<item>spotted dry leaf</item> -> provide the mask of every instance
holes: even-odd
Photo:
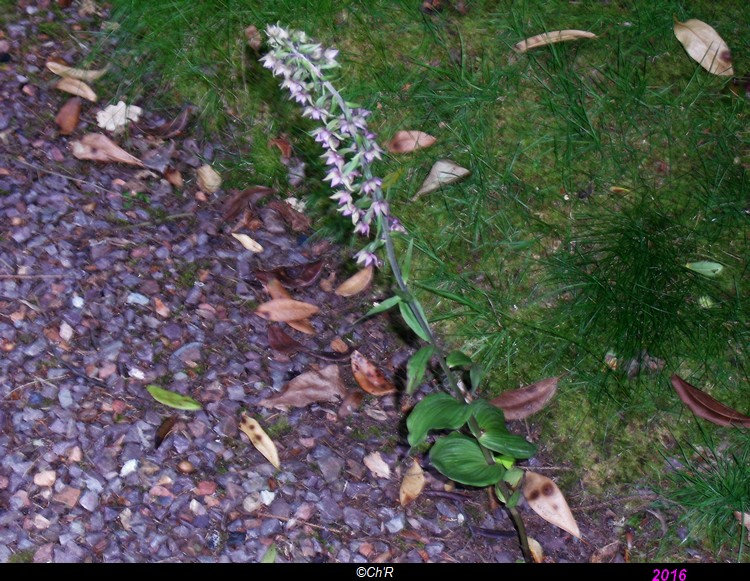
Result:
[[[580,530],[563,495],[555,483],[545,476],[527,470],[524,478],[523,493],[530,507],[541,517],[552,524],[564,530],[574,536],[580,539]]]
[[[240,430],[246,434],[255,448],[276,468],[280,470],[280,462],[277,449],[274,443],[261,427],[258,421],[243,412],[241,416],[241,421],[239,426]]]
[[[391,382],[386,379],[382,372],[378,369],[366,358],[359,352],[355,350],[352,353],[350,358],[352,371],[357,382],[363,390],[372,395],[380,396],[395,392],[396,388]]]

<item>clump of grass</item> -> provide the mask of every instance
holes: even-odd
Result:
[[[738,432],[729,446],[716,446],[712,437],[702,430],[704,445],[700,447],[691,445],[681,448],[683,468],[670,474],[671,486],[667,495],[686,509],[682,519],[688,526],[689,534],[692,538],[707,539],[713,550],[736,549],[737,561],[747,560],[747,532],[734,516],[733,512],[750,513],[750,436]]]

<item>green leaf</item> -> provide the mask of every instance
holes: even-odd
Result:
[[[410,274],[412,258],[414,242],[413,238],[409,240],[409,244],[402,263],[401,265],[402,277],[405,283],[408,282]]]
[[[516,459],[511,457],[505,456],[495,456],[494,459],[495,461],[503,466],[507,469],[511,469],[515,465]]]
[[[457,294],[446,291],[422,284],[417,284],[417,286],[441,297],[449,299],[464,305],[476,311],[480,310],[477,304]]]
[[[512,460],[530,458],[536,454],[537,448],[533,443],[529,442],[520,435],[512,434],[502,434],[498,432],[487,433],[482,436],[479,440],[485,447],[508,456]],[[505,465],[506,458],[501,460]]]
[[[518,503],[520,499],[521,491],[520,489],[517,489],[511,496],[506,505],[509,508],[515,508]]]
[[[393,296],[381,302],[368,311],[365,315],[366,317],[383,312],[391,308],[397,304],[401,302],[401,297],[397,296]]]
[[[516,487],[523,476],[524,473],[522,469],[515,467],[508,469],[503,479],[507,483],[514,488]]]
[[[275,563],[277,554],[277,550],[275,544],[272,543],[268,548],[261,559],[259,563]]]
[[[720,274],[723,269],[723,265],[715,262],[705,261],[686,263],[685,267],[706,277],[714,277]]]
[[[430,460],[437,470],[452,480],[464,484],[475,486],[486,486],[496,484],[503,476],[505,469],[499,464],[487,464],[483,454],[476,440],[456,432],[437,440],[430,451]]]
[[[466,367],[471,366],[472,362],[471,358],[466,355],[462,352],[458,350],[453,350],[446,358],[446,362],[449,367]]]
[[[172,391],[166,390],[156,385],[148,385],[146,388],[147,390],[155,400],[169,407],[185,410],[199,410],[203,408],[198,402],[191,398]]]
[[[483,366],[476,363],[471,365],[470,370],[470,380],[473,392],[477,390],[485,374],[485,370]]]
[[[411,395],[419,384],[423,377],[430,359],[434,351],[434,347],[430,345],[424,347],[419,350],[412,356],[407,364],[407,385],[406,390],[407,394]]]
[[[430,430],[445,429],[458,429],[469,419],[472,410],[471,406],[452,397],[445,393],[435,393],[427,396],[418,403],[407,418],[408,438],[409,445],[413,447],[422,443]]]
[[[420,325],[412,311],[409,304],[403,302],[399,302],[399,307],[401,315],[404,320],[410,328],[415,334],[425,341],[429,342],[430,338],[425,331]]]

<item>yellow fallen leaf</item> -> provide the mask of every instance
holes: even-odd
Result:
[[[52,72],[60,77],[75,79],[87,82],[91,82],[97,80],[107,72],[109,68],[109,63],[103,69],[89,70],[75,68],[52,61],[48,61],[45,66]]]
[[[412,465],[405,474],[402,481],[399,493],[400,504],[404,506],[417,498],[423,489],[425,484],[425,479],[423,471],[416,459],[412,459]]]
[[[280,469],[280,462],[277,449],[274,443],[261,427],[257,421],[243,412],[241,417],[241,421],[239,427],[248,437],[253,445],[275,468]]]
[[[537,540],[532,537],[527,537],[529,548],[533,558],[536,563],[542,563],[544,559],[544,554],[543,549],[541,545]]]
[[[98,98],[95,92],[83,81],[71,78],[63,78],[54,86],[59,90],[81,97],[93,102],[97,102]]]
[[[363,462],[373,475],[379,478],[390,479],[390,468],[386,462],[382,458],[379,452],[374,452],[364,457]]]
[[[237,233],[232,233],[232,236],[240,242],[244,248],[252,252],[257,253],[263,252],[263,247],[259,243],[249,236],[245,234]]]
[[[221,177],[211,166],[206,164],[197,169],[196,172],[198,180],[198,184],[201,190],[211,193],[215,193],[220,188],[222,181]]]
[[[268,320],[279,322],[287,322],[298,321],[306,318],[319,312],[319,307],[305,302],[281,298],[283,299],[274,299],[260,305],[256,310],[256,314]]]
[[[346,280],[336,288],[335,294],[344,297],[348,297],[353,296],[361,292],[367,288],[371,282],[373,277],[373,270],[372,266],[368,266],[355,274]]]
[[[596,38],[596,35],[588,31],[576,30],[572,30],[568,29],[548,32],[536,35],[519,42],[513,48],[516,52],[523,53],[531,49],[555,43],[583,38]]]

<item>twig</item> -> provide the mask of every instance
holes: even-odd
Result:
[[[279,520],[283,522],[287,522],[296,521],[306,526],[310,526],[312,528],[329,532],[340,535],[344,535],[348,534],[344,531],[330,527],[328,527],[321,525],[317,525],[306,521],[293,518],[278,516],[265,513],[262,512],[255,515],[262,518],[275,519]]]
[[[18,158],[13,161],[40,172],[71,180],[75,182],[95,188],[108,193],[120,193],[103,187],[95,183],[71,176],[50,170],[35,165]]]

